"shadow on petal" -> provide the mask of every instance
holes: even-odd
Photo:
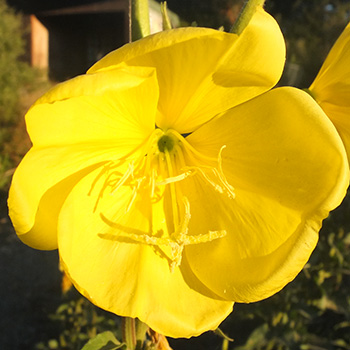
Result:
[[[76,184],[84,177],[92,171],[101,166],[101,162],[88,167],[64,179],[48,190],[41,198],[37,211],[34,225],[30,231],[19,236],[22,242],[36,249],[47,250],[52,250],[57,249],[57,228],[59,213],[66,198]]]

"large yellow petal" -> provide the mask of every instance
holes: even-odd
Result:
[[[38,149],[34,146],[26,155],[15,172],[10,189],[8,203],[10,216],[16,231],[22,241],[35,248],[48,250],[57,248],[57,217],[62,204],[72,187],[84,176],[96,167],[115,159],[122,155],[118,143],[113,148],[113,145],[100,143],[98,146],[89,144],[74,145],[66,147],[56,147]]]
[[[328,55],[317,76],[309,89],[316,100],[335,125],[345,145],[349,159],[350,159],[350,71],[350,25],[349,23],[332,48]]]
[[[340,79],[344,77],[344,73],[348,75],[350,71],[349,64],[350,36],[350,22],[346,27],[333,46],[330,51],[328,55],[312,85],[316,89],[320,88],[321,89],[328,85],[330,83],[328,80]],[[316,85],[322,85],[320,86],[314,86]]]
[[[283,38],[279,28],[274,19],[261,9],[259,9],[248,26],[240,36],[203,28],[183,28],[162,32],[127,45],[111,53],[94,65],[89,72],[112,69],[117,66],[147,66],[156,68],[160,89],[159,112],[156,122],[158,126],[164,129],[172,128],[181,133],[191,132],[221,112],[226,110],[266,91],[276,84],[280,77],[284,65],[285,53],[285,47]]]
[[[334,124],[337,129],[339,134],[341,137],[347,152],[348,158],[350,161],[350,104],[349,106],[337,104],[336,99],[333,99],[332,102],[320,102],[320,105],[327,115],[331,120]],[[348,99],[350,95],[350,84],[344,88],[338,90],[340,95],[341,90]]]
[[[99,174],[97,170],[86,177],[75,186],[64,204],[59,217],[59,249],[64,268],[80,292],[100,307],[122,316],[137,317],[157,331],[168,336],[177,337],[187,337],[197,335],[209,329],[215,329],[224,318],[231,312],[233,303],[222,300],[203,286],[191,272],[185,261],[171,273],[169,266],[169,262],[164,252],[158,247],[134,241],[127,235],[132,233],[140,235],[149,233],[153,226],[151,213],[152,208],[146,196],[137,197],[130,211],[126,210],[133,191],[127,186],[123,186],[114,193],[108,193],[101,198],[96,209],[96,204],[98,191],[88,195],[92,183]],[[158,204],[156,215],[161,215],[162,202]]]
[[[28,130],[35,147],[25,156],[14,175],[9,196],[10,215],[17,233],[24,242],[38,249],[53,249],[57,246],[55,217],[58,213],[60,205],[71,188],[79,179],[78,175],[73,176],[74,180],[64,181],[59,193],[48,190],[79,171],[80,177],[87,172],[82,170],[107,161],[115,161],[131,152],[136,152],[131,157],[137,157],[140,146],[154,130],[156,108],[158,100],[158,88],[153,70],[147,69],[147,75],[134,74],[122,69],[88,76],[82,76],[62,84],[47,93],[31,108],[26,117]],[[63,199],[55,201],[53,193]],[[142,68],[133,70],[138,71],[146,72]],[[134,103],[136,99],[141,103]],[[53,206],[57,207],[54,211]]]
[[[285,207],[274,201],[254,193],[236,189],[236,197],[233,201],[209,188],[203,191],[203,185],[197,184],[189,197],[190,203],[204,203],[196,206],[192,205],[191,218],[189,229],[192,234],[199,234],[208,231],[226,231],[226,236],[208,243],[186,246],[185,254],[194,273],[206,286],[224,298],[238,302],[251,302],[263,299],[270,296],[280,290],[297,275],[307,261],[318,240],[317,232],[321,225],[319,218],[305,222],[297,212]]]
[[[250,302],[265,298],[277,292],[296,276],[307,261],[318,239],[317,234],[323,220],[331,210],[338,206],[345,195],[349,179],[345,150],[335,128],[315,101],[305,92],[291,88],[275,89],[229,111],[188,136],[188,141],[203,154],[214,156],[224,144],[222,155],[222,167],[228,181],[235,189],[235,200],[199,184],[187,185],[186,192],[191,203],[204,203],[200,206],[191,205],[192,221],[189,232],[203,231],[208,226],[210,230],[227,230],[226,237],[207,243],[187,246],[185,250],[189,263],[197,277],[218,295],[233,301]]]
[[[158,87],[156,77],[153,69],[137,68],[129,70],[121,69],[80,76],[55,87],[41,98],[37,102],[29,111],[26,117],[28,131],[34,146],[43,147],[93,142],[113,142],[117,140],[128,149],[135,147],[147,137],[154,129],[156,112],[158,100]]]

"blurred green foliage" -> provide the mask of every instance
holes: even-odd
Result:
[[[115,315],[104,311],[95,306],[73,289],[64,294],[61,305],[57,309],[55,314],[48,316],[57,331],[57,338],[49,339],[36,344],[35,350],[81,350],[86,343],[97,335],[105,331],[112,331],[120,340],[119,327],[119,323],[120,319]]]
[[[20,96],[23,91],[31,85],[37,74],[26,63],[21,61],[21,57],[24,53],[24,41],[23,37],[24,33],[22,17],[7,6],[5,0],[0,0],[0,189],[6,186],[9,182],[11,173],[10,169],[14,166],[5,146],[10,142],[12,129],[18,121],[20,114]]]
[[[8,123],[13,121],[18,111],[18,103],[21,90],[25,85],[31,82],[34,77],[33,72],[28,65],[20,60],[21,57],[24,53],[24,44],[23,35],[24,33],[22,20],[20,15],[14,13],[14,11],[7,6],[5,0],[0,0],[0,82],[0,121],[1,125]]]
[[[287,63],[283,83],[303,88],[308,87],[313,81],[330,49],[349,21],[350,17],[350,0],[295,0],[286,2],[267,0],[266,5],[267,10],[274,16],[279,23],[286,40],[287,50]]]

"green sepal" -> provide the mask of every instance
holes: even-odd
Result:
[[[149,328],[146,324],[141,321],[140,320],[128,317],[122,317],[122,336],[124,344],[126,344],[126,350],[142,350],[143,346],[146,339],[146,333]]]
[[[163,30],[173,29],[172,28],[171,22],[167,11],[167,2],[165,1],[161,3],[160,6],[162,17],[162,24]]]
[[[135,319],[135,323],[136,339],[136,350],[141,350],[143,347],[144,343],[146,339],[146,334],[149,328],[150,327],[138,319]]]

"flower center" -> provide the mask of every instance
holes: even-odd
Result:
[[[102,220],[109,226],[116,230],[109,230],[114,233],[98,234],[101,238],[119,241],[127,240],[150,245],[167,257],[171,271],[180,265],[183,250],[186,245],[208,242],[226,236],[226,230],[211,231],[198,233],[188,231],[191,218],[191,204],[183,189],[182,182],[193,176],[199,176],[221,194],[226,195],[230,198],[234,198],[233,188],[227,181],[222,170],[221,154],[225,146],[221,148],[217,158],[212,158],[197,152],[184,137],[174,130],[163,131],[158,127],[138,150],[141,150],[140,156],[136,157],[136,150],[117,162],[110,162],[106,164],[92,185],[91,193],[102,180],[101,189],[97,197],[95,211],[106,190],[113,195],[124,186],[132,189],[130,199],[125,209],[126,213],[131,212],[137,198],[143,202],[148,203],[152,206],[149,220],[151,228],[149,232],[142,232],[138,230],[123,226],[117,222],[113,222],[101,213]],[[159,222],[159,211],[161,211],[161,221],[166,223],[166,228],[154,228],[153,217],[157,217]],[[120,170],[124,167],[124,172]]]
[[[158,141],[158,145],[159,151],[164,153],[167,151],[169,152],[173,150],[174,146],[174,141],[171,137],[167,135],[162,135]]]

